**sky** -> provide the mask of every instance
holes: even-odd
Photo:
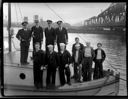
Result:
[[[77,24],[75,23],[80,23],[87,19],[91,17],[96,16],[107,8],[108,8],[111,3],[11,3],[11,8],[12,16],[11,14],[12,20],[12,22],[21,22],[23,21],[23,17],[26,16],[28,17],[28,21],[31,22],[33,22],[33,16],[35,15],[39,15],[39,19],[42,18],[45,22],[48,19],[54,20],[52,21],[55,22],[62,19],[66,22],[72,25]],[[8,5],[9,4],[5,3],[3,5],[3,15],[4,19],[7,19],[8,14]],[[60,16],[61,18],[57,17]],[[55,14],[56,12],[57,14],[57,15]]]

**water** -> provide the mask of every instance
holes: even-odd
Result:
[[[96,34],[81,34],[72,33],[68,34],[69,36],[69,41],[67,47],[67,51],[68,49],[71,53],[72,46],[75,41],[75,37],[79,37],[80,38],[80,42],[84,44],[85,46],[85,41],[90,41],[91,43],[91,45],[95,50],[97,46],[98,41],[99,43],[100,41],[103,45],[103,49],[105,50],[107,57],[106,55],[106,59],[104,63],[104,68],[107,69],[109,68],[112,69],[110,65],[110,64],[116,68],[118,68],[117,70],[120,72],[121,76],[121,78],[126,79],[126,46],[125,42],[122,38],[121,36],[116,35],[112,35]],[[127,90],[126,81],[120,80],[120,86],[119,95],[123,96],[127,95]],[[14,34],[14,38],[11,40],[13,41],[12,50],[15,51],[18,49],[20,49],[19,43],[20,43],[16,38]],[[8,36],[7,30],[8,29],[4,28],[4,42],[7,42],[8,41],[7,34]],[[45,47],[45,37],[44,39],[42,48],[44,51]],[[18,30],[18,28],[14,28],[14,33],[16,34]],[[32,49],[32,41],[30,44],[30,49]],[[55,45],[55,51],[57,51],[57,47]],[[6,50],[5,51],[6,53]]]

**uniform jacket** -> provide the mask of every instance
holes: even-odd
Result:
[[[51,55],[48,51],[46,54],[45,60],[45,64],[49,66],[47,67],[52,69],[53,67],[54,69],[58,67],[59,63],[59,58],[57,52],[54,51]]]
[[[79,50],[78,54],[79,52],[78,57],[78,64],[81,64],[83,59],[83,51]],[[75,50],[72,54],[72,62],[75,63],[75,60],[76,52]]]
[[[60,62],[59,61],[60,65],[58,66],[62,67],[65,67],[66,64],[71,64],[72,60],[72,58],[69,52],[70,51],[65,50],[63,53],[63,54],[60,52],[58,53]]]
[[[60,32],[59,28],[56,28],[57,41],[59,43],[66,43],[68,40],[68,34],[66,28],[62,27],[62,30]]]
[[[33,40],[36,41],[43,41],[43,29],[40,25],[38,28],[35,26],[33,26],[31,30],[33,33],[33,37],[34,35]]]
[[[102,49],[101,48],[101,53],[102,61],[104,61],[106,57],[105,51]],[[93,52],[95,52],[94,62],[96,60],[98,49],[97,49]]]
[[[53,29],[52,27],[49,31],[48,28],[49,27],[45,28],[45,33],[46,43],[49,44],[53,44],[56,40],[56,36],[54,27]]]
[[[73,44],[72,48],[72,52],[73,54],[76,49],[75,46],[76,44],[77,43]],[[80,43],[79,42],[80,46],[80,50],[83,51],[84,45]]]
[[[45,65],[45,52],[42,50],[37,51],[39,52],[35,52],[34,57],[34,65],[40,65],[38,66]]]
[[[26,32],[24,29],[20,29],[16,35],[17,40],[18,39],[21,39],[21,44],[25,46],[29,46],[30,45],[31,35],[32,35],[31,30],[28,29]]]

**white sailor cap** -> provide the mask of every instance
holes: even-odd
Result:
[[[65,44],[64,43],[60,43],[60,46],[65,46]]]
[[[80,44],[76,44],[75,47],[80,47]]]
[[[52,46],[54,45],[50,44],[46,46],[49,48],[54,47]]]

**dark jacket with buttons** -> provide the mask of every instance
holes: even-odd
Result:
[[[45,32],[46,44],[54,44],[55,40],[56,42],[56,36],[54,27],[53,29],[52,27],[49,31],[48,26],[46,29],[45,27]]]
[[[59,28],[56,28],[57,41],[57,43],[66,43],[68,40],[68,34],[66,28],[62,27],[62,30],[60,32]]]
[[[73,44],[72,48],[72,52],[73,54],[76,50],[75,46],[76,44],[77,43]],[[84,47],[85,46],[81,43],[79,43],[80,45],[80,50],[83,51]]]
[[[84,51],[80,50],[78,52],[78,64],[82,64],[83,56],[83,52]],[[72,62],[75,63],[76,52],[75,50],[72,54]]]
[[[34,63],[34,67],[36,68],[40,68],[43,64],[44,67],[45,63],[45,52],[43,50],[39,50],[37,53],[36,51],[33,58],[35,59],[33,59]]]
[[[102,59],[100,60],[104,61],[106,57],[105,51],[102,49],[101,50],[101,57]],[[94,51],[95,53],[94,61],[96,61],[96,60],[98,49],[97,49]]]
[[[32,34],[31,30],[27,29],[28,30],[20,29],[16,35],[16,38],[22,41],[19,43],[25,46],[29,46],[30,44],[30,42]]]
[[[31,30],[33,33],[33,37],[34,35],[33,40],[36,41],[40,41],[38,42],[43,41],[43,29],[40,25],[39,27],[33,26]]]
[[[68,64],[68,65],[72,63],[72,58],[70,53],[68,52],[70,51],[65,50],[63,53],[63,54],[60,52],[58,53],[60,62],[59,61],[60,65],[59,64],[60,68],[63,67],[61,68],[65,68],[65,65]]]
[[[46,53],[45,60],[45,65],[48,65],[48,68],[52,69],[56,69],[58,67],[59,63],[59,58],[57,52],[53,51],[51,54],[48,52]]]

